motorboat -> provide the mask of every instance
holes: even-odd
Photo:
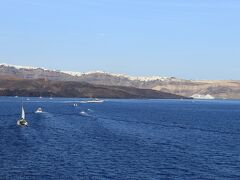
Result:
[[[43,113],[42,107],[41,109],[40,107],[34,112],[37,113]]]

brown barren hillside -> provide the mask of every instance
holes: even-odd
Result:
[[[0,78],[0,95],[3,96],[46,96],[69,97],[83,97],[87,98],[91,97],[100,98],[138,98],[161,99],[180,99],[186,97],[176,95],[169,93],[163,92],[147,89],[140,89],[132,87],[109,86],[99,85],[92,85],[87,83],[81,82],[75,82],[67,81],[69,82],[55,81],[51,81],[42,79],[38,79],[32,80],[11,78],[11,79],[4,78]]]

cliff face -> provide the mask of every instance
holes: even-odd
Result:
[[[161,91],[168,92],[185,96],[190,96],[198,94],[201,95],[210,95],[216,98],[223,99],[240,99],[240,81],[192,81],[191,83],[187,82],[183,82],[179,85],[174,84],[176,83],[164,84],[160,84],[152,88],[153,89]]]
[[[184,80],[171,77],[133,77],[124,75],[114,74],[102,72],[80,73],[76,72],[65,72],[61,71],[49,70],[42,68],[22,67],[2,64],[0,67],[0,77],[5,77],[29,79],[38,79],[40,78],[53,81],[67,81],[84,82],[97,85],[114,86],[119,86],[132,87],[144,89],[149,89],[171,93],[189,97],[197,94],[202,95],[206,95],[208,94],[216,98],[240,99],[240,81],[200,81]]]
[[[100,98],[122,98],[126,99],[130,98],[134,98],[139,99],[137,98],[160,99],[179,99],[184,97],[168,93],[147,89],[139,89],[131,87],[110,86],[98,85],[93,85],[86,83],[68,81],[70,82],[56,81],[51,81],[40,79],[35,80],[17,79],[13,79],[5,78],[0,80],[0,95],[3,96],[46,96],[51,97],[49,96],[66,97],[78,97],[87,98],[91,97]]]

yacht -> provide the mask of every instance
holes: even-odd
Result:
[[[37,113],[43,113],[42,107],[41,109],[40,107],[34,112]]]

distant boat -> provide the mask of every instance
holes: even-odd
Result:
[[[22,105],[22,110],[21,119],[17,121],[17,125],[22,126],[27,126],[28,124],[27,120],[25,118],[25,112],[23,107]]]
[[[193,99],[207,100],[214,100],[215,98],[215,97],[209,94],[205,95],[199,94],[195,94],[191,96]]]
[[[96,99],[84,101],[87,103],[103,103],[105,101],[100,99],[94,98]]]
[[[73,104],[74,107],[78,107],[78,104],[74,103],[76,104]]]
[[[82,104],[88,103],[85,101],[80,101],[81,105]]]
[[[34,112],[37,113],[43,113],[42,107],[41,109],[40,107]]]
[[[85,111],[81,111],[80,114],[82,116],[89,116]]]

